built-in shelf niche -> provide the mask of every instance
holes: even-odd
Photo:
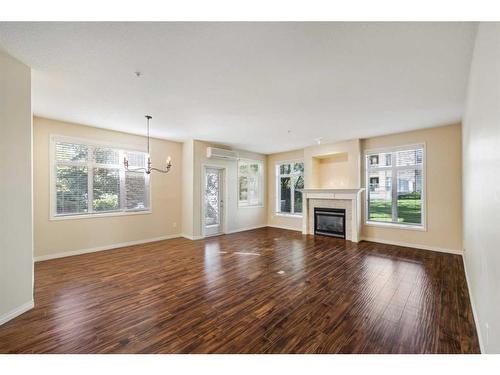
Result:
[[[352,166],[349,162],[349,152],[340,152],[338,153],[314,156],[313,159],[313,179],[315,188],[342,189],[350,187],[351,174],[356,171],[352,171]]]

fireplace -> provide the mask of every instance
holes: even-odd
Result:
[[[314,234],[324,235],[329,236],[342,238],[346,239],[346,220],[345,222],[346,211],[345,209],[329,208],[324,208],[314,207]]]

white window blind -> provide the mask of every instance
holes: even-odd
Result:
[[[420,226],[424,226],[423,201],[425,196],[424,187],[424,149],[422,145],[367,153],[366,158],[367,206],[367,222],[376,222]]]
[[[68,216],[137,211],[149,210],[149,176],[144,173],[126,172],[121,162],[126,154],[130,167],[144,167],[148,156],[142,152],[129,151],[97,145],[55,139],[52,140],[54,145],[53,166],[54,173],[51,183],[54,203],[52,209],[52,216]]]
[[[239,200],[239,206],[260,206],[263,202],[263,176],[262,165],[261,161],[241,160],[238,163],[238,181],[239,194],[238,192]]]

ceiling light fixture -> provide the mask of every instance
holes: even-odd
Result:
[[[149,115],[145,115],[147,122],[147,153],[148,159],[147,164],[147,168],[143,167],[139,168],[129,168],[129,164],[128,160],[126,156],[124,156],[123,163],[126,171],[131,172],[143,173],[150,174],[153,170],[161,173],[168,173],[172,167],[171,158],[169,155],[166,160],[166,165],[164,169],[161,169],[152,167],[152,164],[150,156],[150,121],[153,117]]]

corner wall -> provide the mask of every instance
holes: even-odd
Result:
[[[464,121],[463,136],[463,159],[464,257],[469,286],[483,352],[490,353],[500,353],[500,179],[500,23],[481,23],[478,30],[469,81],[468,96]]]
[[[193,238],[200,238],[202,235],[202,226],[203,221],[201,216],[202,208],[202,175],[204,165],[221,167],[226,169],[226,182],[225,191],[227,195],[225,198],[225,211],[227,215],[226,221],[227,225],[226,229],[226,233],[230,233],[264,226],[267,224],[266,209],[266,195],[264,191],[263,196],[263,205],[256,207],[238,207],[238,164],[236,160],[212,159],[207,158],[206,154],[207,147],[224,147],[197,140],[195,140],[193,154],[193,206],[192,210],[193,224]],[[264,181],[263,188],[266,186],[266,178],[267,160],[265,155],[241,150],[234,150],[238,152],[240,158],[261,161],[264,169],[263,174]]]
[[[33,307],[33,222],[32,199],[32,127],[31,92],[31,69],[5,53],[0,51],[0,125],[1,129],[0,144],[0,301],[0,325]]]

